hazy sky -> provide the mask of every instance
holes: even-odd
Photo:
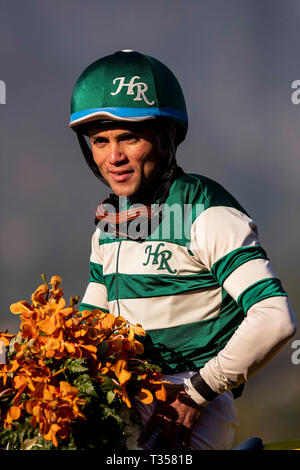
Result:
[[[30,300],[31,293],[42,282],[40,274],[45,273],[48,279],[54,274],[62,276],[66,300],[75,295],[83,296],[89,275],[90,238],[94,228],[94,210],[109,191],[95,177],[84,162],[74,134],[68,127],[70,102],[73,86],[84,68],[97,59],[121,49],[133,49],[154,56],[170,67],[180,82],[185,94],[190,124],[186,140],[178,150],[178,163],[188,172],[200,173],[218,181],[237,198],[258,225],[261,242],[289,295],[299,322],[300,318],[299,246],[300,232],[299,210],[300,192],[299,188],[300,106],[291,102],[292,82],[300,79],[299,33],[300,29],[300,2],[296,0],[62,0],[0,0],[0,80],[6,84],[6,104],[0,104],[1,208],[1,297],[0,330],[18,331],[19,319],[9,312],[9,305],[19,300]],[[258,374],[247,386],[247,394],[237,401],[243,425],[239,437],[246,438],[256,434],[274,440],[299,437],[299,367],[291,363],[291,341],[271,363],[263,374]],[[299,331],[294,339],[300,338]]]
[[[135,49],[162,60],[174,71],[185,93],[190,123],[187,139],[178,150],[178,161],[186,171],[197,172],[219,181],[240,201],[258,224],[262,243],[293,301],[295,310],[299,312],[300,298],[298,293],[299,239],[299,181],[300,107],[291,103],[291,82],[300,78],[299,51],[300,3],[296,1],[257,0],[195,1],[164,0],[158,1],[44,0],[8,1],[0,0],[0,79],[6,83],[6,104],[0,104],[1,135],[0,148],[2,162],[1,183],[1,287],[1,329],[12,328],[19,322],[9,311],[9,303],[27,298],[41,281],[40,274],[63,276],[66,296],[83,295],[89,274],[90,236],[94,229],[93,218],[95,208],[107,193],[107,188],[98,181],[87,167],[81,154],[74,134],[68,127],[70,98],[75,81],[85,67],[98,58],[121,49]]]

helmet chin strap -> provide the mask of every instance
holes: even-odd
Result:
[[[87,164],[92,171],[99,180],[106,185],[109,186],[108,184],[101,174],[97,166],[94,161],[91,149],[90,148],[83,133],[79,132],[81,131],[76,131],[76,135],[83,155]]]
[[[120,211],[119,202],[119,198],[112,193],[97,207],[95,214],[95,224],[104,232],[113,234],[118,238],[129,238],[140,242],[145,240],[150,234],[153,229],[153,221],[157,220],[157,210],[153,207],[141,205],[138,207],[130,208],[127,210]],[[134,219],[139,226],[138,233],[130,233],[129,225]],[[113,207],[116,211],[111,211]]]

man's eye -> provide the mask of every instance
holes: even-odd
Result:
[[[101,138],[98,138],[94,140],[94,144],[100,144],[105,143],[105,140]]]
[[[129,136],[124,136],[123,140],[130,142],[133,142],[137,140],[139,138],[135,135],[127,135]]]

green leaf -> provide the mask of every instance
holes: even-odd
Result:
[[[112,391],[108,391],[107,394],[107,398],[108,404],[111,404],[114,400],[116,396],[114,392]]]
[[[89,370],[87,366],[86,367],[86,362],[85,358],[79,358],[75,359],[67,359],[65,363],[65,366],[71,373],[76,374],[86,372]]]
[[[87,374],[81,374],[74,380],[73,385],[78,388],[79,392],[80,395],[86,397],[86,395],[95,396],[93,397],[98,397],[98,394],[95,388],[94,383],[90,376]]]

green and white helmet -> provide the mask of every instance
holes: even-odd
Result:
[[[99,120],[142,121],[157,118],[162,118],[171,120],[175,123],[177,131],[177,145],[184,140],[188,125],[188,120],[185,101],[182,90],[176,78],[166,65],[156,59],[138,52],[129,50],[123,50],[95,61],[85,69],[76,82],[72,95],[70,127],[77,132],[82,125],[92,121]]]
[[[84,157],[89,167],[102,182],[106,183],[94,161],[91,150],[85,139],[88,132],[88,128],[94,121],[112,121],[139,122],[154,119],[160,119],[160,123],[164,122],[168,130],[167,133],[174,136],[170,129],[175,127],[175,138],[170,139],[171,147],[169,161],[175,164],[175,149],[185,138],[188,126],[188,120],[184,96],[179,83],[174,75],[166,65],[156,59],[138,52],[129,50],[123,50],[102,58],[94,62],[85,69],[78,79],[73,90],[71,105],[71,117],[69,125],[76,133]]]

